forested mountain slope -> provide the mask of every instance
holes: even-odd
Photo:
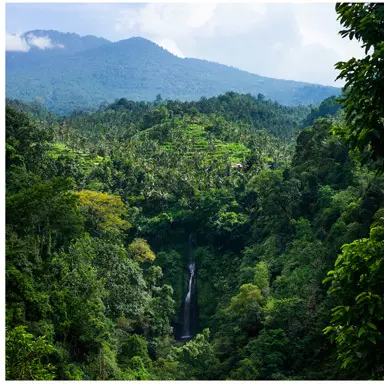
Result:
[[[384,19],[384,7],[375,3],[342,3],[335,6],[346,30],[341,33],[361,39],[370,52],[366,57],[336,64],[346,84],[341,100],[327,98],[317,107],[286,107],[259,97],[231,92],[195,102],[165,101],[159,97],[150,103],[121,99],[104,104],[95,112],[79,111],[63,117],[51,113],[36,103],[26,104],[17,100],[7,100],[6,117],[6,375],[9,380],[337,380],[384,379],[384,220],[383,87],[382,83],[384,31],[378,28]]]
[[[317,104],[324,98],[341,93],[338,88],[285,80],[281,80],[264,77],[219,64],[202,60],[187,58],[183,59],[173,55],[151,41],[141,38],[131,38],[113,43],[93,36],[81,37],[75,34],[66,34],[55,31],[29,31],[24,36],[32,35],[49,37],[56,48],[42,50],[35,48],[25,52],[7,52],[6,57],[7,97],[30,101],[39,98],[52,110],[66,112],[76,109],[98,106],[101,102],[110,101],[123,97],[133,100],[153,101],[158,93],[165,98],[183,100],[196,100],[203,96],[210,97],[229,91],[233,91],[241,93],[262,94],[267,98],[287,105],[310,104]]]
[[[331,126],[343,122],[334,99],[329,99],[311,111],[302,107],[285,107],[249,96],[231,93],[214,98],[190,103],[165,102],[139,103],[122,99],[93,113],[80,113],[58,118],[34,106],[10,100],[7,109],[7,259],[7,374],[9,378],[112,379],[283,379],[355,378],[364,377],[359,371],[339,372],[335,351],[322,331],[329,322],[332,300],[326,296],[327,286],[321,283],[334,263],[341,245],[368,235],[370,225],[380,219],[380,207],[384,206],[383,180],[367,170],[362,172],[346,147],[328,132]],[[193,341],[181,342],[183,304],[188,286],[188,247],[193,249],[196,260],[198,322],[195,326]],[[27,357],[22,365],[18,356],[31,350],[36,356],[33,364]],[[312,127],[301,130],[313,115],[319,118]],[[275,129],[279,120],[287,129]]]

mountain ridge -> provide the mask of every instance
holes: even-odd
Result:
[[[76,109],[97,107],[102,102],[109,102],[122,97],[134,100],[152,101],[160,93],[165,98],[186,101],[197,100],[203,97],[211,97],[230,91],[256,95],[260,93],[269,99],[288,105],[303,104],[317,104],[327,97],[340,94],[339,88],[290,80],[269,78],[215,62],[193,58],[180,58],[152,41],[142,37],[132,37],[114,42],[91,35],[83,36],[73,33],[64,33],[52,30],[35,30],[24,33],[24,39],[31,35],[39,38],[48,37],[54,45],[52,49],[42,49],[34,48],[27,52],[6,51],[6,84],[7,97],[28,101],[38,98],[43,100],[49,109],[59,112],[66,112]]]

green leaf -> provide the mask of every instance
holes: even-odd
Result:
[[[366,324],[371,328],[375,330],[377,330],[377,329],[376,325],[370,322]]]
[[[366,334],[366,331],[364,327],[360,328],[360,329],[358,333],[358,338],[360,338],[365,332]]]

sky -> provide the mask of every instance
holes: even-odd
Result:
[[[342,28],[337,20],[334,3],[283,3],[279,4],[265,3],[208,3],[165,4],[157,3],[36,3],[10,3],[6,5],[6,49],[27,50],[29,44],[34,44],[42,49],[53,48],[49,40],[41,39],[26,41],[19,38],[22,33],[36,29],[52,29],[64,32],[73,32],[82,35],[93,35],[115,41],[135,36],[140,36],[153,41],[179,57],[190,57],[208,60],[228,65],[264,76],[338,86],[342,85],[341,81],[334,82],[338,72],[333,68],[336,62],[363,56],[363,51],[357,42],[342,38],[337,32]]]

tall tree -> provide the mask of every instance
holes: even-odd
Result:
[[[384,4],[376,3],[343,3],[335,5],[338,18],[345,29],[339,32],[343,38],[348,36],[350,40],[355,39],[360,42],[365,51],[365,56],[361,59],[352,58],[346,62],[338,62],[335,66],[340,72],[337,78],[345,80],[344,93],[340,100],[344,103],[344,109],[346,113],[346,124],[335,130],[352,148],[356,148],[362,152],[366,152],[365,161],[371,158],[382,171],[384,164]]]

